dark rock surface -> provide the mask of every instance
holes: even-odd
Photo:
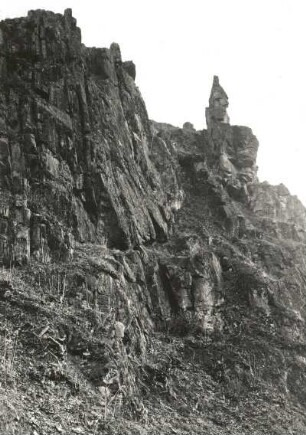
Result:
[[[0,22],[0,287],[0,432],[6,434],[174,434],[306,434],[305,399],[306,336],[305,332],[306,300],[306,210],[296,197],[292,197],[285,187],[259,183],[256,174],[257,139],[249,128],[229,125],[227,95],[215,76],[206,114],[207,130],[198,131],[187,121],[182,129],[149,120],[144,103],[135,83],[136,69],[132,61],[122,62],[119,45],[113,43],[110,48],[88,48],[82,45],[80,31],[69,9],[63,15],[42,11],[30,11],[28,17]]]
[[[256,171],[257,173],[256,161],[258,146],[258,142],[251,129],[247,127],[237,126],[231,126],[229,123],[229,117],[227,113],[228,101],[227,95],[219,83],[219,79],[215,75],[209,102],[209,106],[206,110],[206,118],[208,133],[208,139],[211,155],[210,164],[216,168],[220,175],[229,192],[238,199],[248,199],[248,186],[256,181]]]
[[[6,264],[13,262],[23,264],[29,260],[31,253],[38,258],[46,258],[55,254],[59,257],[68,255],[75,241],[101,243],[107,246],[125,249],[154,241],[167,238],[171,211],[149,157],[149,149],[152,137],[144,103],[134,83],[135,69],[133,62],[122,63],[119,45],[114,44],[108,49],[85,48],[81,43],[80,30],[68,9],[63,16],[41,11],[30,11],[28,17],[17,20],[7,20],[1,23],[2,42],[1,49],[1,155],[5,165],[1,174],[4,214],[2,221],[8,227],[3,233],[5,244],[0,252]]]

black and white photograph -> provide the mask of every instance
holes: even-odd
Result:
[[[306,1],[300,0],[1,0],[0,7],[0,435],[306,435],[306,60]]]

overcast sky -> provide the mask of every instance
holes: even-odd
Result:
[[[145,100],[150,118],[180,126],[186,121],[192,122],[197,129],[205,128],[205,107],[208,101],[213,75],[218,75],[221,83],[229,97],[230,105],[228,111],[232,124],[246,125],[252,128],[260,143],[258,159],[260,181],[267,180],[273,184],[283,183],[306,204],[306,140],[305,136],[306,114],[306,67],[305,58],[306,26],[306,0],[99,0],[0,0],[0,19],[26,15],[28,9],[44,8],[62,13],[66,7],[71,7],[81,29],[83,42],[88,46],[105,47],[116,41],[120,44],[123,59],[135,61],[137,69],[136,81]]]

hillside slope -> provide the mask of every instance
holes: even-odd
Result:
[[[189,122],[182,129],[149,120],[143,100],[135,84],[136,68],[132,61],[122,61],[119,45],[113,43],[110,49],[88,48],[81,43],[81,33],[69,9],[62,15],[39,10],[29,12],[27,17],[2,21],[0,27],[0,258],[0,432],[4,434],[238,434],[306,434],[306,302],[306,210],[296,197],[292,197],[286,188],[259,182],[256,175],[257,140],[250,128],[231,125],[227,111],[228,97],[215,76],[206,112],[207,130],[195,131]]]

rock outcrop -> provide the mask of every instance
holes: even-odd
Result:
[[[209,102],[209,106],[206,110],[206,120],[208,132],[208,138],[212,157],[210,162],[216,165],[223,180],[229,190],[234,194],[241,197],[248,197],[247,187],[256,180],[256,171],[257,173],[256,161],[258,146],[258,142],[251,129],[247,127],[235,126],[231,126],[227,112],[227,108],[229,104],[227,95],[219,83],[219,79],[215,75]]]
[[[108,49],[85,48],[81,43],[81,33],[69,9],[63,16],[41,11],[31,11],[26,18],[1,22],[1,156],[4,166],[1,172],[2,202],[2,226],[6,228],[2,233],[1,257],[6,264],[23,264],[29,260],[31,253],[46,261],[54,254],[62,258],[69,255],[75,241],[86,242],[98,242],[110,247],[127,248],[167,238],[172,207],[166,200],[157,175],[149,157],[151,131],[144,103],[134,83],[136,66],[131,62],[122,62],[119,45],[114,44]]]
[[[214,75],[212,88],[211,93],[209,100],[209,106],[206,110],[206,119],[208,128],[212,127],[212,124],[216,122],[220,123],[229,124],[230,122],[227,110],[229,103],[227,94],[221,86],[219,82],[219,78]]]
[[[0,281],[0,432],[7,434],[99,433],[104,434],[160,433],[165,434],[300,434],[305,433],[306,299],[306,209],[283,185],[275,186],[258,182],[256,162],[258,142],[250,128],[230,125],[227,95],[215,76],[206,114],[207,130],[198,131],[187,121],[182,129],[149,120],[143,100],[135,83],[136,67],[132,61],[123,62],[119,46],[113,43],[110,48],[87,48],[81,42],[81,33],[69,8],[63,15],[40,10],[29,12],[27,17],[0,22]]]

